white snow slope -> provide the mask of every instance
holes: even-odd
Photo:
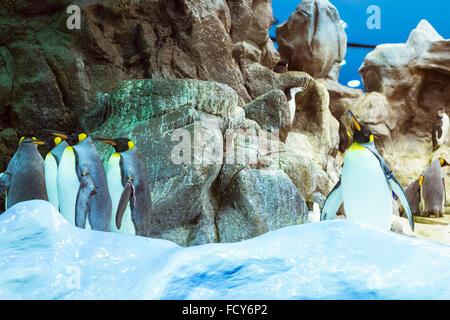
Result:
[[[353,222],[338,220],[286,227],[240,243],[218,243],[185,248],[164,240],[79,229],[70,224],[46,201],[35,200],[17,204],[0,216],[0,299],[450,299],[450,246],[431,241],[381,231]]]

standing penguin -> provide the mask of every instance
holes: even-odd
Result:
[[[349,115],[353,123],[353,143],[347,151],[345,155],[341,178],[328,196],[322,210],[321,220],[332,219],[342,202],[344,202],[344,209],[348,219],[362,222],[375,227],[386,230],[390,230],[392,219],[392,190],[398,196],[407,214],[410,224],[412,230],[414,230],[414,223],[409,204],[403,189],[391,172],[384,161],[375,148],[373,135],[367,127],[360,124],[350,110],[348,110]]]
[[[449,118],[447,114],[445,113],[445,109],[440,109],[437,113],[437,118],[433,125],[432,134],[433,150],[435,150],[439,148],[442,144],[444,144],[447,138],[449,126]]]
[[[58,167],[64,150],[70,145],[65,141],[69,138],[61,132],[51,131],[51,135],[55,136],[54,141],[55,146],[46,156],[44,165],[45,173],[45,178],[47,193],[49,201],[53,204],[56,209],[59,210],[59,203],[57,183],[57,177]]]
[[[107,172],[108,186],[110,190],[113,204],[113,215],[110,228],[111,231],[144,236],[149,236],[152,204],[150,192],[144,166],[138,151],[133,142],[128,138],[108,139],[98,138],[99,141],[113,146],[116,152],[112,154],[108,162]]]
[[[24,201],[36,199],[48,200],[45,184],[44,169],[44,161],[37,148],[39,144],[43,146],[44,142],[36,139],[35,137],[29,138],[22,137],[19,143],[19,147],[9,163],[6,171],[0,175],[0,192],[7,191],[5,208],[8,209],[17,203]]]
[[[409,202],[411,211],[414,217],[415,216],[419,216],[420,214],[419,208],[420,198],[420,192],[419,179],[416,179],[408,185],[405,189],[405,193]],[[404,216],[404,212],[402,212],[401,216]]]
[[[58,194],[59,198],[61,212],[63,216],[78,227],[102,231],[109,231],[109,227],[112,205],[107,183],[106,174],[99,156],[91,138],[84,133],[79,134],[71,134],[68,140],[70,146],[65,149],[61,158],[57,175]]]
[[[444,174],[441,167],[450,166],[444,158],[437,158],[432,161],[429,166],[425,168],[419,178],[418,186],[419,185],[420,202],[419,205],[420,215],[427,217],[431,214],[442,218],[445,211],[446,194],[445,187]]]

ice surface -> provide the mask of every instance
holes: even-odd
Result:
[[[0,216],[0,299],[450,299],[450,246],[431,241],[380,231],[355,222],[335,220],[287,227],[255,238],[237,243],[203,245],[195,247],[183,248],[169,241],[135,236],[78,229],[67,222],[48,202],[36,200],[17,204]]]

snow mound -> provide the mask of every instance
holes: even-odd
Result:
[[[286,227],[243,242],[210,244],[186,248],[164,240],[79,229],[71,225],[46,201],[35,200],[17,204],[0,216],[0,299],[450,299],[450,246],[427,240],[408,237],[390,232],[383,232],[358,223],[342,220],[329,221]]]

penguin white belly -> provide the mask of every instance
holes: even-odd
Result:
[[[303,89],[300,87],[293,87],[295,88],[291,88],[290,91],[291,98],[288,102],[288,104],[290,111],[290,118],[291,124],[293,123],[296,111],[296,102],[295,97],[296,93],[297,93]]]
[[[378,159],[368,150],[359,146],[348,150],[345,157],[342,175],[342,185],[343,191],[344,207],[347,219],[361,222],[385,230],[390,230],[392,219],[392,194],[381,167]]]
[[[110,231],[123,233],[135,235],[136,233],[135,227],[131,217],[131,213],[130,204],[128,203],[122,219],[121,228],[117,230],[116,221],[116,216],[117,210],[122,193],[124,188],[122,184],[120,162],[120,156],[118,153],[114,153],[110,158],[108,162],[107,175],[108,187],[112,201],[112,216],[110,224]]]
[[[59,211],[58,187],[57,189],[57,173],[58,167],[57,162],[54,156],[50,153],[48,153],[45,159],[44,166],[45,175],[45,179],[47,194],[50,203],[52,203],[55,208]]]
[[[58,195],[61,214],[72,224],[75,225],[75,216],[76,200],[80,184],[75,168],[76,164],[75,156],[72,146],[65,149],[61,158],[57,174],[57,179]],[[91,228],[88,218],[86,224],[86,229],[91,229]]]

